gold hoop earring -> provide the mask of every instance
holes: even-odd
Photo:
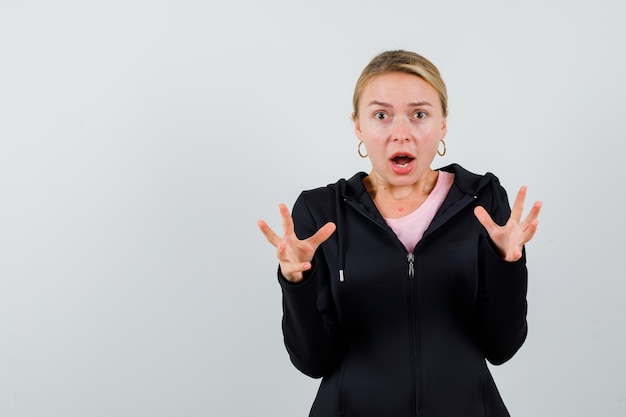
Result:
[[[361,144],[362,146],[364,142],[362,141],[358,144],[357,151],[360,157],[363,158],[367,158],[368,156],[368,154],[367,153],[363,154],[361,148]]]
[[[439,147],[437,150],[437,154],[442,157],[445,155],[447,150],[445,142],[442,138],[440,141],[443,145],[443,152],[440,152]]]

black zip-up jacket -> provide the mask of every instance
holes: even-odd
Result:
[[[310,415],[316,417],[354,416],[365,417],[500,417],[508,415],[485,362],[500,364],[510,359],[523,343],[527,335],[526,304],[527,273],[524,256],[518,262],[506,262],[497,253],[486,231],[473,214],[474,206],[483,205],[497,224],[504,224],[511,215],[506,193],[492,173],[481,176],[468,172],[456,164],[441,169],[455,174],[452,188],[413,252],[409,253],[385,222],[362,183],[365,172],[318,189],[303,192],[295,203],[292,214],[298,238],[308,238],[327,222],[334,222],[338,229],[315,253],[312,268],[301,283],[291,284],[278,273],[283,295],[283,331],[286,346],[293,364],[306,375],[323,378]]]

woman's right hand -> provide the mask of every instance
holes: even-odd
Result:
[[[277,255],[280,265],[281,272],[286,279],[294,284],[303,281],[303,273],[311,268],[311,261],[319,245],[328,239],[336,229],[335,223],[329,222],[323,226],[312,236],[303,240],[298,239],[294,231],[294,224],[288,208],[283,204],[279,204],[279,208],[282,220],[284,236],[277,235],[262,219],[257,223],[261,231],[270,244],[277,248]]]

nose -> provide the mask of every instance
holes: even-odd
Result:
[[[407,141],[409,140],[411,131],[410,126],[410,122],[404,117],[398,117],[394,119],[392,135],[394,142]]]

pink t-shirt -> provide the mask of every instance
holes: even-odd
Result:
[[[422,237],[425,231],[433,219],[437,211],[443,203],[453,183],[454,178],[454,174],[448,172],[440,171],[438,177],[436,185],[424,202],[415,210],[407,215],[400,218],[385,218],[386,222],[395,233],[400,241],[404,244],[408,251],[412,252],[416,245]]]

